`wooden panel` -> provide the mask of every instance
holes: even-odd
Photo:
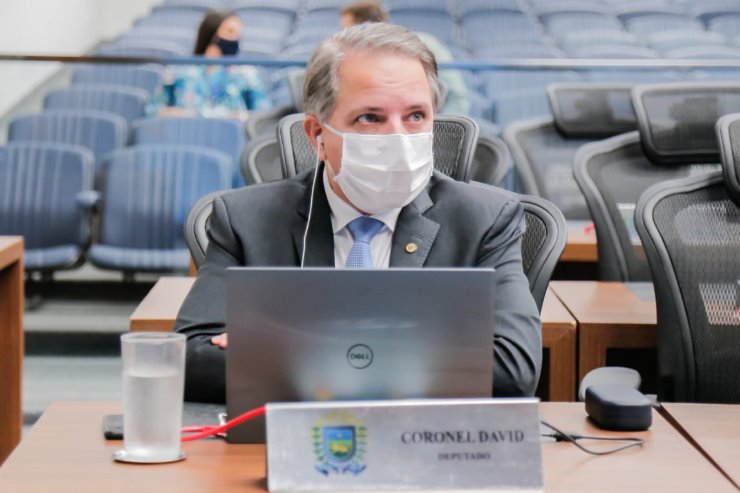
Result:
[[[0,470],[0,491],[18,493],[38,493],[52,491],[56,493],[158,492],[199,493],[206,491],[250,493],[266,491],[264,447],[260,445],[230,445],[217,439],[183,444],[188,459],[178,463],[158,465],[135,465],[113,463],[110,455],[123,445],[120,441],[105,441],[102,436],[101,421],[104,414],[121,412],[117,403],[62,402],[53,404]],[[736,491],[729,481],[660,416],[656,413],[651,431],[626,435],[645,438],[645,446],[603,457],[590,457],[567,443],[544,442],[542,448],[547,492],[689,492],[706,491],[716,493]],[[575,433],[614,436],[619,434],[597,430],[587,420],[581,403],[541,403],[542,419]],[[602,445],[589,444],[595,448],[614,447],[614,442]]]
[[[574,317],[578,325],[578,353],[579,379],[583,378],[591,369],[605,366],[607,350],[611,348],[656,348],[657,332],[657,323],[656,306],[654,301],[644,301],[637,297],[624,283],[587,281],[552,281],[550,287]]]
[[[548,289],[544,301],[541,314],[543,347],[549,349],[549,379],[548,398],[552,401],[572,401],[576,393],[576,321],[552,291]]]
[[[0,347],[2,351],[0,358],[0,465],[20,441],[22,425],[22,370],[24,347],[23,342],[23,313],[24,307],[23,278],[23,242],[21,237],[0,237]]]

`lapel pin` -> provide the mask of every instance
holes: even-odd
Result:
[[[410,242],[405,247],[405,251],[410,254],[411,254],[415,253],[418,249],[418,247],[416,243]]]

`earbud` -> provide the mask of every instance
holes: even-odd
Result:
[[[320,133],[316,138],[318,146],[321,146],[323,142],[322,136]]]

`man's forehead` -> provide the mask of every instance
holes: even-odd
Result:
[[[358,103],[354,98],[360,97],[364,94],[375,94],[379,93],[388,98],[408,96],[414,95],[413,99],[419,104],[431,103],[431,95],[427,77],[420,59],[393,52],[361,52],[355,51],[345,54],[338,68],[338,99]]]

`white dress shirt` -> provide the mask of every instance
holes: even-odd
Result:
[[[363,214],[340,198],[331,187],[325,168],[323,175],[324,187],[331,212],[331,219],[333,231],[335,267],[344,267],[348,256],[354,244],[354,239],[350,231],[347,227],[349,223]],[[369,216],[381,221],[385,224],[370,242],[371,254],[375,268],[389,268],[392,238],[401,208],[397,208],[386,213]]]

